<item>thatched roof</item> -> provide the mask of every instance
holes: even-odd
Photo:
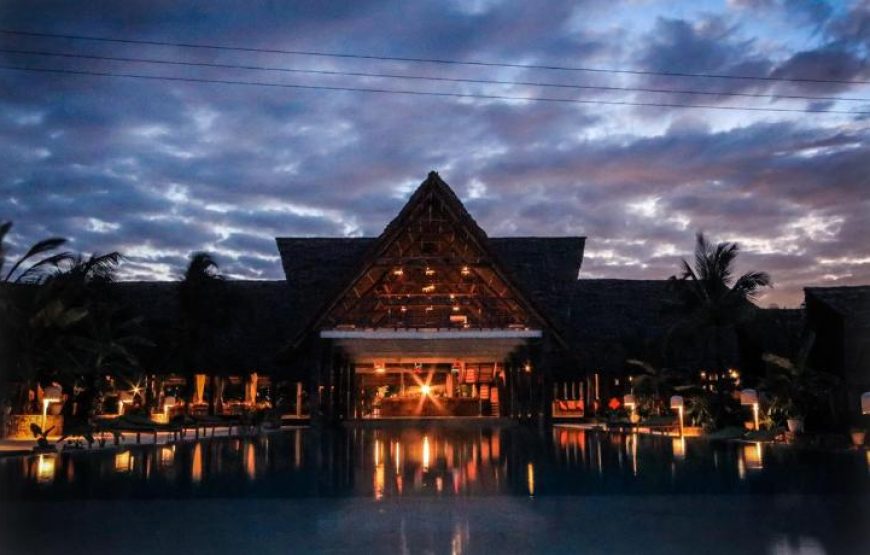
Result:
[[[682,317],[674,302],[674,287],[679,287],[679,283],[662,280],[581,279],[575,282],[571,299],[570,337],[571,345],[580,353],[583,367],[588,371],[621,372],[627,358],[659,359],[660,364],[693,370],[712,367],[714,363],[711,349],[706,349],[699,338],[682,337],[675,331]],[[801,311],[755,309],[756,318],[742,327],[743,339],[751,335],[751,346],[745,340],[739,345],[736,333],[726,331],[718,338],[723,363],[732,366],[748,367],[747,357],[758,358],[762,351],[787,352],[792,348],[802,327]],[[661,351],[667,343],[668,353]]]
[[[276,373],[284,368],[277,355],[286,343],[293,316],[293,311],[288,299],[286,283],[282,281],[228,281],[221,282],[215,302],[219,304],[219,321],[214,323],[214,336],[206,345],[202,345],[194,358],[203,364],[202,371],[226,374],[251,372]],[[179,371],[180,361],[170,353],[181,320],[179,282],[118,282],[111,285],[109,289],[111,295],[118,303],[143,316],[150,335],[155,338],[158,345],[149,362],[156,367],[155,371]]]
[[[808,287],[804,289],[807,300],[817,300],[842,316],[865,319],[870,321],[870,286],[844,286],[842,287]]]
[[[324,305],[334,298],[360,268],[368,251],[375,242],[376,238],[277,238],[277,243],[289,289],[288,295],[292,309],[298,317],[293,319],[291,338],[297,336]],[[547,238],[531,237],[488,239],[490,246],[523,292],[535,302],[559,325],[567,324],[570,314],[565,299],[569,294],[581,267],[585,238],[581,237]]]

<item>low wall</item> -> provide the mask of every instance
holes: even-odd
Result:
[[[33,435],[29,427],[33,422],[42,428],[43,416],[40,414],[14,414],[9,416],[8,433],[7,437],[11,439],[33,439]],[[49,435],[56,436],[61,434],[63,430],[63,416],[50,414],[45,417],[45,429],[54,428]]]

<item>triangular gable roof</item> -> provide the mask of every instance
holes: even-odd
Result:
[[[466,249],[474,250],[472,258],[485,269],[486,276],[474,274],[489,280],[489,287],[495,287],[501,294],[500,302],[505,306],[511,305],[517,307],[526,319],[525,325],[555,329],[548,317],[541,312],[507,272],[489,243],[486,233],[476,223],[455,194],[436,172],[430,172],[426,180],[420,185],[400,212],[389,224],[381,235],[369,245],[360,268],[347,283],[345,287],[318,312],[304,331],[321,328],[325,325],[341,325],[340,316],[350,310],[348,299],[353,297],[358,301],[372,291],[376,283],[382,283],[387,273],[401,271],[397,268],[392,269],[384,261],[402,250],[399,240],[408,235],[409,226],[417,224],[421,233],[425,232],[423,224],[420,220],[421,212],[426,212],[431,216],[433,211],[440,210],[453,221],[447,223],[452,226],[452,237],[461,239]],[[390,318],[399,317],[393,312],[398,305],[387,308]],[[304,333],[296,338],[296,344],[302,337]],[[379,307],[383,313],[384,307],[382,303]]]

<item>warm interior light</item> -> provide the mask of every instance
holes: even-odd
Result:
[[[43,405],[41,425],[42,430],[45,431],[46,427],[47,410],[49,405],[51,401],[44,399],[43,401]]]
[[[422,288],[422,292],[425,293],[430,293],[435,291],[435,286],[434,284],[430,284],[423,287]]]
[[[459,312],[460,310],[460,306],[456,305],[455,304],[452,308],[453,311],[455,312]]]
[[[430,276],[434,275],[435,274],[435,270],[428,267],[426,267],[425,271],[425,275]]]
[[[421,387],[421,392],[424,396],[428,396],[430,394],[431,388],[428,384],[423,384]]]
[[[468,266],[463,266],[461,270],[461,275],[466,276],[470,274],[470,270]]]
[[[401,268],[395,268],[392,273],[396,276],[402,276],[403,274],[403,269]]]

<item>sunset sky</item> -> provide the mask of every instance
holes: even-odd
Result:
[[[31,242],[54,234],[71,238],[71,247],[85,252],[119,250],[128,257],[120,269],[123,279],[175,279],[192,250],[213,251],[228,277],[250,279],[283,279],[275,236],[369,236],[379,234],[430,170],[438,170],[490,236],[588,236],[581,278],[664,279],[677,272],[679,258],[690,253],[698,229],[717,241],[738,241],[743,249],[739,268],[769,271],[776,285],[760,303],[798,306],[804,286],[870,284],[870,2],[831,2],[802,0],[515,2],[486,1],[393,2],[39,2],[2,2],[0,28],[11,31],[371,56],[365,59],[0,34],[0,220],[14,220],[12,240],[18,252]],[[724,96],[334,75],[74,58],[69,54],[339,72],[400,74],[441,78],[739,93],[763,96]],[[504,99],[305,89],[21,71],[11,66],[200,79],[518,97]],[[739,106],[790,111],[744,111],[521,100],[539,97],[637,103]],[[629,70],[638,74],[373,59],[387,57]],[[654,72],[768,77],[764,80],[665,76]],[[810,113],[805,109],[863,113]]]

